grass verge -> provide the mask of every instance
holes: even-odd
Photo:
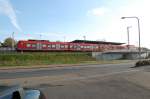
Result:
[[[12,54],[14,53],[9,54],[5,53],[6,54],[0,54],[0,64],[1,68],[3,66],[25,66],[38,65],[42,65],[59,64],[70,64],[81,63],[85,61],[94,61],[95,59],[90,56],[89,53],[66,53],[62,52],[58,53],[50,53],[46,52],[48,53],[23,53],[25,54],[16,53]]]
[[[13,67],[11,68],[18,67],[36,67],[46,67],[48,65],[59,65],[76,64],[115,64],[119,63],[128,62],[128,60],[116,60],[102,61],[98,61],[95,59],[91,57],[91,53],[83,52],[85,53],[77,52],[70,52],[72,53],[66,52],[52,52],[54,53],[48,52],[44,53],[40,52],[35,53],[31,52],[33,53],[22,53],[24,54],[18,53],[6,53],[0,54],[0,66],[1,68]]]

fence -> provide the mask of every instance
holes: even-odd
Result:
[[[17,50],[15,48],[5,47],[0,47],[0,52],[15,52]]]

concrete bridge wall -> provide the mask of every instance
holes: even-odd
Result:
[[[92,57],[96,58],[98,60],[111,60],[126,59],[139,59],[139,55],[138,52],[92,52]],[[146,52],[142,52],[141,56],[143,59],[147,57],[148,55],[148,53]]]

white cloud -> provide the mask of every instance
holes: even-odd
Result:
[[[17,19],[16,13],[14,12],[16,12],[13,7],[9,0],[0,0],[0,13],[6,15],[10,20],[13,25],[17,30],[22,31],[22,30],[19,25]]]
[[[88,11],[88,15],[98,16],[102,16],[109,10],[107,8],[101,7],[99,8],[95,8],[91,10]]]

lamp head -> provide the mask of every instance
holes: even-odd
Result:
[[[125,19],[125,17],[121,17],[121,19]]]

